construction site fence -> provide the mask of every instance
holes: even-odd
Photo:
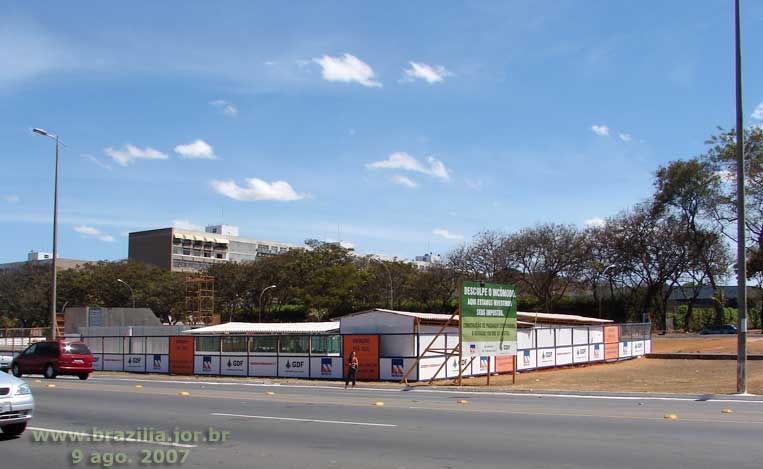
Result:
[[[351,350],[357,351],[360,360],[359,379],[398,381],[409,368],[416,366],[408,380],[454,379],[461,369],[462,376],[483,376],[489,373],[511,373],[514,368],[514,356],[489,356],[459,359],[455,349],[459,344],[458,332],[454,331],[438,335],[425,333],[403,334],[225,335],[117,336],[79,336],[93,352],[95,370],[121,372],[315,379],[341,379],[347,374],[346,363]],[[600,326],[539,327],[517,330],[516,368],[519,372],[564,366],[597,363],[641,357],[651,351],[651,324],[641,323]],[[47,329],[6,330],[0,335],[0,353],[18,354],[31,344],[45,339]],[[421,354],[431,344],[430,350]]]

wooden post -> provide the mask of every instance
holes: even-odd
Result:
[[[491,364],[491,358],[492,357],[488,356],[487,373],[487,385],[489,388],[490,384]]]
[[[457,309],[459,320],[459,363],[458,386],[462,386],[462,378],[463,342],[463,329],[462,304],[461,306],[462,299],[462,295],[463,289],[462,284],[463,280],[459,279],[458,284],[458,290],[457,294],[458,304],[458,309]]]
[[[400,382],[402,384],[408,384],[407,378],[413,370],[417,367],[420,362],[421,358],[429,351],[438,338],[442,333],[450,324],[455,317],[457,313],[455,311],[441,328],[440,328],[431,341],[424,350],[423,352],[417,352],[417,357],[414,363],[406,372]],[[416,334],[417,341],[420,339],[420,335],[418,331]],[[446,350],[447,348],[447,338],[446,340]],[[421,344],[417,342],[419,346]]]
[[[518,363],[517,355],[515,353],[513,360],[513,365],[512,380],[512,384],[516,384],[517,367]]]

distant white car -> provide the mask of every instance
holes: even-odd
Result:
[[[33,416],[35,408],[35,403],[29,386],[22,380],[6,373],[0,373],[0,428],[5,436],[17,436],[24,432],[28,422]]]
[[[13,355],[0,353],[0,370],[1,370],[7,373],[10,368],[13,360]]]

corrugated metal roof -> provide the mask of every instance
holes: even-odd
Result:
[[[446,321],[451,316],[450,314],[432,313],[411,312],[403,311],[391,310],[379,308],[371,310],[365,311],[350,314],[349,316],[371,312],[377,311],[378,312],[382,312],[411,317],[427,320],[441,320]],[[458,322],[458,315],[454,316],[454,321]]]
[[[606,324],[611,323],[614,321],[575,315],[564,314],[546,313],[524,312],[517,312],[518,319],[522,319],[531,322],[549,322],[571,324]]]
[[[518,325],[531,325],[537,322],[541,323],[546,322],[573,324],[602,324],[611,323],[614,321],[574,315],[546,313],[522,312],[517,312]],[[438,321],[446,321],[450,316],[450,314],[410,312],[378,308],[370,310],[353,313],[346,316],[352,316],[372,312],[381,312],[417,318],[425,320]],[[456,315],[453,320],[454,324],[458,322],[460,316]]]
[[[197,335],[208,334],[214,335],[229,334],[316,334],[334,332],[339,332],[340,323],[336,321],[328,322],[281,323],[252,323],[232,322],[185,331],[184,333]]]

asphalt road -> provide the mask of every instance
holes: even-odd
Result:
[[[37,401],[37,414],[26,433],[18,438],[0,437],[0,456],[4,467],[26,469],[60,467],[107,467],[113,454],[122,453],[127,462],[110,467],[180,466],[179,460],[185,457],[182,467],[281,468],[527,468],[557,467],[572,468],[763,468],[763,449],[759,444],[763,423],[763,402],[699,400],[678,398],[658,399],[639,397],[616,398],[537,395],[514,395],[419,389],[413,390],[359,388],[351,390],[325,386],[279,386],[167,378],[162,380],[97,376],[85,382],[64,378],[51,381],[27,377]],[[117,431],[127,432],[139,429],[136,439],[155,441],[53,442],[51,435],[75,439]],[[181,444],[157,441],[160,430],[177,439],[176,431],[193,438]],[[664,419],[665,414],[676,414],[676,420]],[[73,456],[83,460],[73,465]]]

